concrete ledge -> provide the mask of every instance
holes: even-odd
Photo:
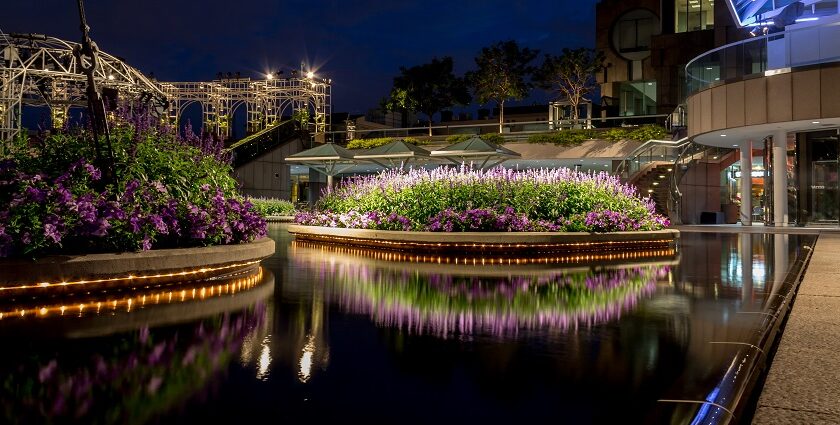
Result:
[[[614,251],[635,250],[641,248],[664,248],[674,245],[680,231],[670,229],[654,231],[599,233],[567,232],[430,232],[374,230],[295,225],[289,225],[288,230],[298,240],[320,242],[405,251],[416,251],[499,252],[549,252]]]
[[[70,256],[51,256],[36,260],[0,260],[0,298],[25,294],[39,295],[107,288],[119,286],[140,287],[187,279],[203,279],[236,272],[246,268],[255,268],[261,260],[274,254],[275,244],[272,239],[264,238],[252,243],[191,248],[154,250],[141,252],[97,254]]]

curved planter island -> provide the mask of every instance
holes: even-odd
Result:
[[[163,249],[140,252],[55,256],[51,256],[36,260],[13,259],[0,261],[0,298],[27,296],[39,296],[66,293],[84,293],[88,291],[127,287],[131,288],[148,287],[186,280],[199,280],[244,273],[257,269],[261,260],[275,254],[275,242],[269,238],[264,238],[253,242],[244,244],[174,249]]]
[[[299,241],[306,241],[401,251],[423,252],[490,253],[508,253],[622,251],[630,251],[642,249],[659,249],[673,247],[679,235],[679,231],[672,229],[653,231],[598,233],[572,232],[429,232],[356,229],[298,225],[289,225],[288,230]]]

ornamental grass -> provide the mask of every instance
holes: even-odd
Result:
[[[607,173],[584,173],[565,168],[518,171],[497,167],[487,171],[475,170],[463,165],[459,167],[440,167],[432,170],[414,169],[404,172],[398,170],[386,171],[376,175],[353,177],[345,180],[331,192],[325,193],[312,212],[297,213],[296,222],[305,225],[370,229],[455,232],[460,231],[497,231],[600,232],[661,230],[670,224],[668,219],[656,213],[654,202],[650,197],[641,197],[634,186],[622,183],[618,178]]]

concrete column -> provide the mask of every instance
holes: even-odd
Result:
[[[554,111],[554,106],[553,102],[549,102],[549,119],[548,117],[549,123],[549,130],[554,130],[555,125],[554,120],[555,122]]]
[[[748,226],[752,224],[752,209],[751,188],[752,184],[751,180],[752,158],[752,140],[741,141],[740,155],[741,175],[740,189],[741,193],[740,220],[742,225]]]
[[[774,222],[774,226],[786,226],[788,223],[788,210],[787,187],[788,185],[786,167],[786,160],[787,154],[786,150],[787,142],[787,132],[784,130],[778,130],[773,136],[773,163],[771,166],[773,178],[773,200]]]

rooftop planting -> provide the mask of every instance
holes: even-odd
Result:
[[[535,231],[598,232],[661,230],[669,225],[668,219],[655,213],[653,200],[642,198],[635,187],[621,183],[618,178],[605,173],[583,173],[567,169],[514,171],[500,167],[487,171],[478,171],[462,166],[458,168],[442,167],[433,170],[413,169],[406,172],[386,171],[377,175],[353,177],[345,180],[333,191],[324,195],[313,212],[301,212],[296,215],[296,223],[307,225],[367,229],[456,232],[461,231],[493,231],[512,232]]]

